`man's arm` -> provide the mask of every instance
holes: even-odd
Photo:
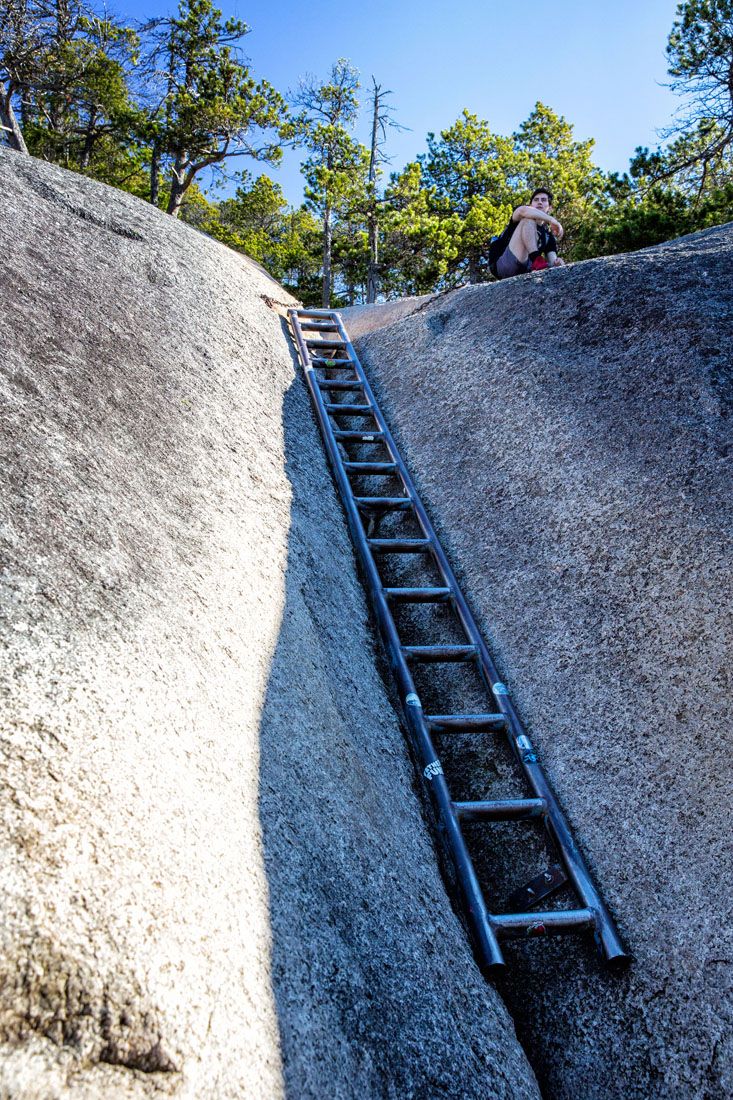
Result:
[[[550,225],[558,239],[562,239],[564,231],[560,223],[549,213],[530,206],[520,206],[514,210],[512,217],[512,221],[517,222],[524,218],[530,219],[542,223],[547,223]]]
[[[547,261],[550,268],[561,266],[565,266],[565,261],[558,257],[557,252],[551,251],[546,254]]]

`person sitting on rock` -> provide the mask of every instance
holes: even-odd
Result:
[[[528,206],[522,205],[514,210],[511,220],[503,233],[492,242],[489,251],[489,264],[492,274],[499,279],[505,279],[534,270],[564,266],[564,262],[557,254],[557,241],[561,239],[564,232],[560,223],[551,215],[552,194],[546,187],[535,189]]]

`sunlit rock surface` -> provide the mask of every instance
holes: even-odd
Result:
[[[535,1098],[539,1094],[505,1008],[479,974],[443,887],[413,788],[413,771],[382,684],[345,526],[277,307],[289,303],[285,293],[249,262],[131,197],[8,151],[0,153],[3,225],[1,542],[2,794],[0,801],[0,1095],[24,1100],[125,1098],[416,1097]]]
[[[343,311],[407,462],[611,909],[636,960],[626,975],[609,977],[597,966],[591,947],[569,938],[512,948],[513,968],[503,989],[545,1095],[553,1100],[717,1100],[733,1094],[731,771],[731,412],[733,408],[733,226],[729,225],[638,253],[453,292],[433,299],[401,303],[407,315],[396,322],[386,306]],[[498,866],[519,886],[530,877],[519,859],[523,826],[504,826],[476,852],[490,890]],[[498,777],[490,758],[470,757],[476,797],[489,796]]]

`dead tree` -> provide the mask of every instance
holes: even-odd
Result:
[[[367,220],[369,255],[367,279],[367,303],[375,303],[379,290],[379,251],[377,179],[380,165],[390,160],[384,153],[387,126],[400,130],[407,129],[394,121],[392,114],[393,108],[384,104],[385,97],[394,94],[380,86],[372,75],[372,122],[368,182],[368,201]]]

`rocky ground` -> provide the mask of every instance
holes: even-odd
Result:
[[[566,938],[517,947],[503,990],[545,1096],[557,1100],[718,1100],[733,1094],[733,1036],[730,797],[731,785],[731,412],[733,408],[733,226],[728,225],[644,251],[403,304],[401,319],[378,306],[343,312],[421,493],[635,961],[624,975],[604,974],[588,945]],[[475,847],[489,891],[497,862],[523,882],[518,833],[505,831]],[[471,779],[489,793],[496,772],[489,747],[471,756]]]
[[[0,374],[2,409],[0,625],[2,709],[0,831],[0,1096],[25,1100],[181,1097],[197,1100],[251,1097],[537,1098],[537,1087],[499,995],[481,979],[445,893],[413,788],[413,771],[380,677],[349,541],[278,308],[288,297],[255,266],[132,197],[17,154],[0,151],[4,254]]]

